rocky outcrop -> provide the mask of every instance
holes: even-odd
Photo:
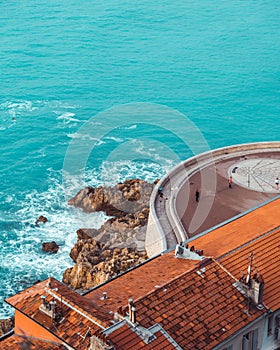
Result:
[[[53,242],[46,242],[42,243],[42,250],[47,253],[53,253],[51,254],[57,253],[57,252],[59,249],[59,247],[55,241],[51,241]]]
[[[91,187],[87,187],[78,192],[77,195],[69,200],[67,204],[73,205],[82,209],[87,212],[104,211],[109,216],[121,216],[125,213],[136,213],[148,206],[150,195],[154,185],[139,179],[134,179],[132,180],[127,180],[123,183],[120,183],[112,187],[101,186],[96,188]]]
[[[75,266],[67,269],[63,275],[63,282],[75,289],[87,290],[117,275],[131,267],[140,263],[147,259],[147,256],[145,252],[137,252],[131,248],[117,248],[111,249],[91,238],[80,240],[79,239],[71,251],[70,256],[76,262]]]
[[[100,283],[142,262],[147,259],[145,248],[145,237],[149,213],[149,200],[154,185],[139,179],[134,179],[120,183],[113,187],[97,187],[99,188],[88,187],[78,192],[76,196],[70,199],[68,203],[80,208],[86,212],[90,213],[96,211],[104,211],[108,216],[112,216],[98,230],[89,228],[82,228],[77,231],[77,242],[69,254],[75,263],[75,266],[66,270],[63,276],[63,282],[75,289],[87,290]]]
[[[0,336],[1,336],[7,333],[13,329],[14,325],[14,317],[11,317],[11,318],[0,320]]]
[[[139,179],[128,180],[113,187],[100,187],[96,188],[88,187],[78,192],[76,196],[70,199],[68,203],[82,209],[87,212],[103,211],[109,216],[114,216],[106,221],[104,225],[98,230],[90,229],[86,229],[78,230],[78,236],[85,234],[94,239],[105,244],[106,247],[114,248],[117,247],[122,248],[127,247],[132,248],[138,251],[144,251],[145,247],[145,237],[146,229],[149,213],[149,199],[154,185]]]

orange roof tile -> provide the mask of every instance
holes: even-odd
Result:
[[[279,226],[280,220],[276,214],[279,210],[280,204],[280,198],[275,200],[252,211],[226,224],[196,238],[194,238],[190,244],[194,244],[197,249],[202,249],[207,257],[208,256],[218,257],[253,239],[261,234]]]
[[[10,336],[1,341],[1,350],[21,350],[27,348],[25,349],[32,350],[36,350],[40,349],[45,350],[66,350],[66,347],[61,344],[56,344],[52,342],[49,342],[29,337],[25,337],[14,334]]]
[[[88,293],[85,294],[85,297],[106,310],[111,311],[116,311],[119,306],[125,306],[129,298],[138,298],[157,288],[163,285],[180,274],[190,269],[198,262],[194,260],[183,260],[174,258],[174,252],[169,253],[166,253],[139,266],[122,275],[99,286]],[[104,300],[100,300],[103,292],[106,292],[108,298]]]
[[[171,350],[176,348],[167,338],[163,332],[158,331],[154,334],[156,339],[147,344],[143,340],[143,339],[126,324],[120,328],[110,334],[107,338],[111,343],[113,345],[119,350],[142,350],[140,349],[149,350],[157,349],[166,350]]]
[[[160,324],[168,334],[170,334],[183,349],[211,349],[216,345],[261,315],[266,310],[260,311],[255,308],[253,308],[248,315],[247,308],[247,303],[243,296],[232,284],[236,281],[228,274],[214,260],[206,266],[201,268],[196,267],[176,278],[172,281],[144,296],[134,301],[137,311],[137,320],[143,326],[148,328],[156,323]]]
[[[275,311],[280,308],[280,276],[279,272],[280,260],[279,248],[280,236],[280,228],[278,228],[262,235],[258,238],[238,248],[230,254],[221,257],[217,260],[235,276],[239,279],[242,275],[242,273],[246,274],[249,263],[249,259],[252,252],[254,256],[253,270],[261,274],[264,280],[264,289],[263,302],[266,306]]]
[[[80,342],[83,336],[90,328],[93,332],[99,329],[103,329],[110,325],[112,316],[89,300],[81,296],[53,278],[50,278],[31,287],[6,300],[12,306],[47,329],[53,334],[75,348]],[[60,324],[55,324],[50,317],[38,309],[42,302],[41,295],[46,295],[46,301],[49,302],[56,296],[57,303],[61,309],[63,316],[63,320]],[[47,292],[51,290],[52,295]],[[50,287],[46,286],[50,283]]]

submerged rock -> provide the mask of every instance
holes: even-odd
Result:
[[[48,222],[48,220],[45,216],[41,215],[40,215],[36,221],[35,224],[38,225],[40,224],[38,223],[44,223]]]
[[[59,247],[55,241],[51,241],[53,242],[46,242],[42,243],[42,250],[47,253],[57,253],[57,252],[59,249]]]

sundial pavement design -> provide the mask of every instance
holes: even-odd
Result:
[[[280,184],[277,190],[275,186],[275,180],[277,176],[280,180],[280,160],[276,159],[266,158],[259,158],[257,159],[252,159],[244,160],[234,164],[229,170],[229,176],[232,176],[233,182],[241,186],[255,191],[264,192],[276,193],[280,192]]]

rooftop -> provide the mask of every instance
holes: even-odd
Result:
[[[125,324],[115,331],[111,333],[108,337],[108,339],[112,345],[117,347],[118,350],[139,350],[143,349],[150,350],[156,349],[167,350],[179,349],[174,345],[172,343],[172,339],[168,336],[164,330],[159,327],[159,329],[156,329],[154,334],[156,339],[147,345],[142,338],[126,324]]]
[[[209,350],[270,310],[274,311],[280,308],[279,244],[280,234],[279,220],[275,214],[279,211],[280,199],[278,198],[211,231],[189,241],[187,251],[203,252],[203,256],[196,253],[190,258],[175,256],[174,251],[166,252],[95,288],[84,295],[79,295],[51,277],[6,300],[9,304],[29,318],[33,320],[59,339],[74,348],[78,348],[80,342],[85,340],[87,334],[106,340],[118,349],[200,349]],[[247,272],[249,263],[251,275],[258,274],[264,278],[264,293],[261,308],[257,308],[240,289],[240,284]],[[47,304],[54,300],[63,317],[56,322],[40,309],[43,300]],[[136,311],[136,324],[127,318],[128,298],[132,298]],[[17,341],[17,335],[6,339],[2,344]],[[151,335],[149,341],[144,337],[146,333]]]
[[[85,335],[90,328],[92,332],[100,329],[104,329],[111,325],[112,315],[107,312],[96,305],[91,301],[83,297],[71,290],[66,286],[53,278],[48,279],[33,286],[6,300],[10,305],[48,330],[56,337],[64,341],[73,347],[77,347],[81,340],[83,335]],[[42,295],[44,298],[44,302],[48,304],[55,299],[58,313],[63,316],[56,322],[47,314],[43,312],[40,308],[42,304]]]
[[[119,306],[126,305],[129,298],[136,299],[164,285],[175,278],[180,274],[190,270],[194,266],[197,264],[197,260],[183,260],[174,258],[174,251],[159,256],[128,272],[110,281],[98,286],[84,296],[107,311],[116,311]],[[108,294],[105,300],[101,298],[104,292]]]
[[[261,315],[266,310],[260,311],[255,308],[248,310],[248,303],[242,294],[238,291],[234,285],[236,281],[218,264],[213,260],[209,260],[209,263],[204,265],[195,267],[190,271],[182,274],[164,286],[135,301],[135,304],[138,311],[138,322],[143,326],[147,328],[158,322],[168,334],[170,334],[183,349],[212,349],[212,348]]]
[[[46,341],[42,341],[44,340],[21,336],[14,334],[13,335],[1,341],[1,350],[21,350],[25,349],[32,350],[39,350],[37,349],[46,350],[66,350],[66,347],[61,344],[57,344],[53,342]]]

